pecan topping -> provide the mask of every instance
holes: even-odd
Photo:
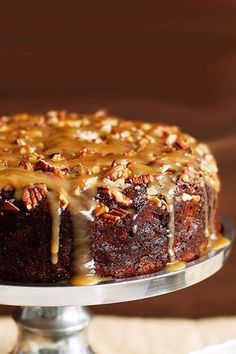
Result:
[[[117,160],[113,160],[113,163],[112,161],[111,167],[115,167],[119,164]]]
[[[130,213],[128,211],[124,209],[119,209],[115,208],[113,209],[108,213],[111,215],[119,216],[120,218],[125,217]]]
[[[185,149],[189,148],[188,147],[187,143],[182,140],[178,138],[174,144],[173,146],[178,150]]]
[[[167,138],[165,142],[168,146],[173,146],[175,144],[178,137],[177,134],[170,134]]]
[[[108,213],[109,209],[104,203],[100,202],[101,203],[98,203],[94,211],[93,210],[93,215],[96,216],[103,215],[101,214]]]
[[[64,176],[65,174],[69,173],[70,169],[69,168],[65,166],[61,166],[60,168],[54,168],[54,174],[60,177]]]
[[[116,202],[121,205],[124,206],[130,206],[132,204],[132,200],[125,195],[121,192],[118,190],[114,190],[111,192],[114,197]]]
[[[33,168],[31,163],[29,162],[31,161],[26,160],[22,160],[21,162],[20,160],[19,167],[21,167],[26,170],[32,170]]]
[[[120,217],[115,215],[113,215],[109,213],[106,213],[102,214],[102,217],[108,221],[106,222],[113,223],[114,223],[120,219]]]
[[[25,206],[28,210],[31,210],[35,208],[38,204],[46,195],[46,185],[42,184],[36,184],[34,185],[28,186],[24,191],[22,196],[22,200]]]
[[[79,153],[79,157],[85,157],[88,152],[88,149],[85,147],[81,149]]]
[[[111,193],[109,187],[105,186],[100,186],[102,187],[98,187],[98,189],[97,189],[99,193],[107,196],[111,196]]]
[[[131,181],[135,184],[142,184],[140,183],[148,184],[151,180],[151,179],[150,175],[139,175],[141,176],[133,177],[132,176]]]
[[[44,172],[50,172],[55,174],[56,175],[60,177],[69,172],[70,169],[69,168],[65,166],[61,166],[60,168],[56,167],[55,167],[49,163],[42,159],[36,163],[34,170],[36,171],[40,170]]]
[[[36,170],[34,171],[40,170],[44,172],[54,172],[55,169],[54,166],[53,166],[44,160],[43,159],[39,160],[36,164],[34,169]]]
[[[56,162],[59,162],[64,160],[64,158],[63,154],[59,153],[53,153],[49,155],[49,158]]]
[[[127,179],[130,174],[130,173],[129,169],[124,166],[125,165],[119,164],[115,166],[111,168],[111,169],[107,176],[113,181],[114,181],[121,178],[126,179]]]
[[[123,209],[118,209],[114,208],[108,213],[103,213],[102,216],[104,218],[110,223],[114,223],[113,224],[119,220],[120,219],[128,215],[129,213],[129,212]]]

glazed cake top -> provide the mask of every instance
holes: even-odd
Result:
[[[73,178],[78,180],[80,186],[83,190],[83,180],[93,181],[106,178],[114,180],[147,174],[154,175],[168,171],[191,174],[191,172],[197,172],[205,175],[211,179],[213,184],[217,181],[217,169],[215,161],[207,146],[198,142],[192,137],[180,131],[179,127],[157,123],[153,124],[136,121],[129,121],[106,115],[103,111],[98,112],[93,115],[86,115],[71,113],[51,111],[44,115],[38,115],[18,114],[11,117],[0,117],[0,160],[1,176],[7,173],[8,177],[15,172],[21,174],[22,169],[29,171],[28,175],[36,175],[33,171],[52,173],[59,178]]]
[[[96,202],[95,198],[98,187],[106,188],[120,205],[129,206],[133,203],[122,192],[131,182],[148,184],[147,193],[152,201],[160,202],[160,195],[164,196],[167,206],[173,195],[177,179],[181,179],[187,183],[199,177],[211,184],[215,190],[219,191],[219,181],[217,175],[217,168],[214,158],[206,145],[198,142],[192,137],[182,132],[178,127],[157,123],[151,124],[138,121],[127,121],[108,115],[104,112],[100,111],[92,115],[50,111],[44,115],[17,114],[12,117],[0,117],[0,188],[14,189],[16,199],[21,199],[28,211],[32,210],[45,195],[47,195],[52,213],[52,262],[56,264],[59,244],[59,225],[60,214],[59,209],[64,209],[68,206],[72,214],[83,213],[89,217],[107,212],[106,207]],[[184,195],[185,200],[191,197]]]

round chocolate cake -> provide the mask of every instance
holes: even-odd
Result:
[[[158,123],[152,124],[136,121],[127,121],[108,115],[101,111],[91,115],[51,111],[44,115],[19,114],[9,117],[1,116],[0,121],[0,281],[35,282],[48,283],[69,280],[76,284],[96,281],[100,277],[121,278],[147,274],[196,259],[205,251],[220,230],[218,207],[218,194],[220,187],[215,161],[207,146],[197,141],[192,137],[180,131],[178,127]]]

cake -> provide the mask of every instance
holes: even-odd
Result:
[[[81,284],[87,279],[124,278],[148,274],[196,259],[204,253],[220,231],[219,207],[218,198],[220,187],[215,160],[207,146],[181,131],[178,127],[159,123],[151,123],[124,120],[99,111],[94,114],[79,114],[62,111],[51,111],[43,115],[16,114],[10,117],[2,116],[0,120],[0,281],[7,282],[52,283],[71,280],[76,284]]]

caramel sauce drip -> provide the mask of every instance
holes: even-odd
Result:
[[[164,181],[166,182],[161,182],[163,183],[163,187],[161,191],[163,194],[167,202],[168,206],[169,215],[168,230],[168,240],[169,238],[168,246],[168,251],[171,264],[175,262],[175,260],[174,243],[175,239],[175,217],[174,212],[175,214],[174,207],[174,194],[176,187],[176,185],[169,181]]]
[[[90,261],[89,246],[88,223],[94,220],[93,212],[96,208],[97,204],[95,199],[98,187],[107,187],[114,198],[120,203],[132,209],[132,202],[125,198],[123,191],[127,185],[125,180],[147,175],[154,186],[162,182],[162,187],[157,190],[159,197],[165,199],[169,216],[168,250],[171,262],[175,262],[174,247],[174,193],[178,179],[187,178],[190,183],[200,176],[206,176],[208,182],[217,193],[219,189],[219,183],[216,164],[214,159],[206,145],[198,143],[194,138],[181,132],[177,127],[158,123],[152,124],[136,121],[125,121],[112,116],[101,114],[83,115],[61,111],[57,112],[52,111],[44,115],[38,115],[18,114],[11,117],[0,117],[0,188],[15,188],[15,198],[20,199],[25,188],[32,185],[45,184],[47,197],[52,220],[51,259],[53,264],[57,264],[60,240],[60,214],[63,209],[69,208],[73,225],[75,247],[74,262],[76,274],[86,274],[86,264]],[[214,215],[208,218],[210,224],[214,224]],[[211,226],[206,223],[206,233]],[[170,180],[170,174],[175,177]]]
[[[60,216],[61,210],[59,205],[58,198],[56,198],[55,194],[51,192],[47,192],[47,197],[49,202],[49,206],[52,218],[52,228],[51,249],[51,260],[52,264],[57,264],[58,262],[59,243],[60,227]]]
[[[170,178],[167,174],[163,174],[157,183],[157,181],[156,181],[151,185],[157,188],[157,195],[162,196],[165,200],[167,204],[167,209],[169,214],[168,229],[168,251],[170,262],[173,263],[175,262],[174,241],[175,241],[175,221],[174,200],[174,195],[176,188],[176,184],[172,182]]]
[[[178,261],[178,260],[171,263],[169,263],[165,266],[164,270],[168,272],[171,272],[181,270],[186,268],[187,263],[183,261]]]
[[[221,235],[217,235],[217,237],[212,242],[210,248],[214,250],[219,250],[226,247],[230,245],[230,240],[227,238]]]
[[[82,286],[95,285],[105,281],[109,281],[113,279],[112,278],[104,277],[99,277],[95,275],[86,275],[82,276],[75,276],[71,279],[70,283],[75,286]]]

